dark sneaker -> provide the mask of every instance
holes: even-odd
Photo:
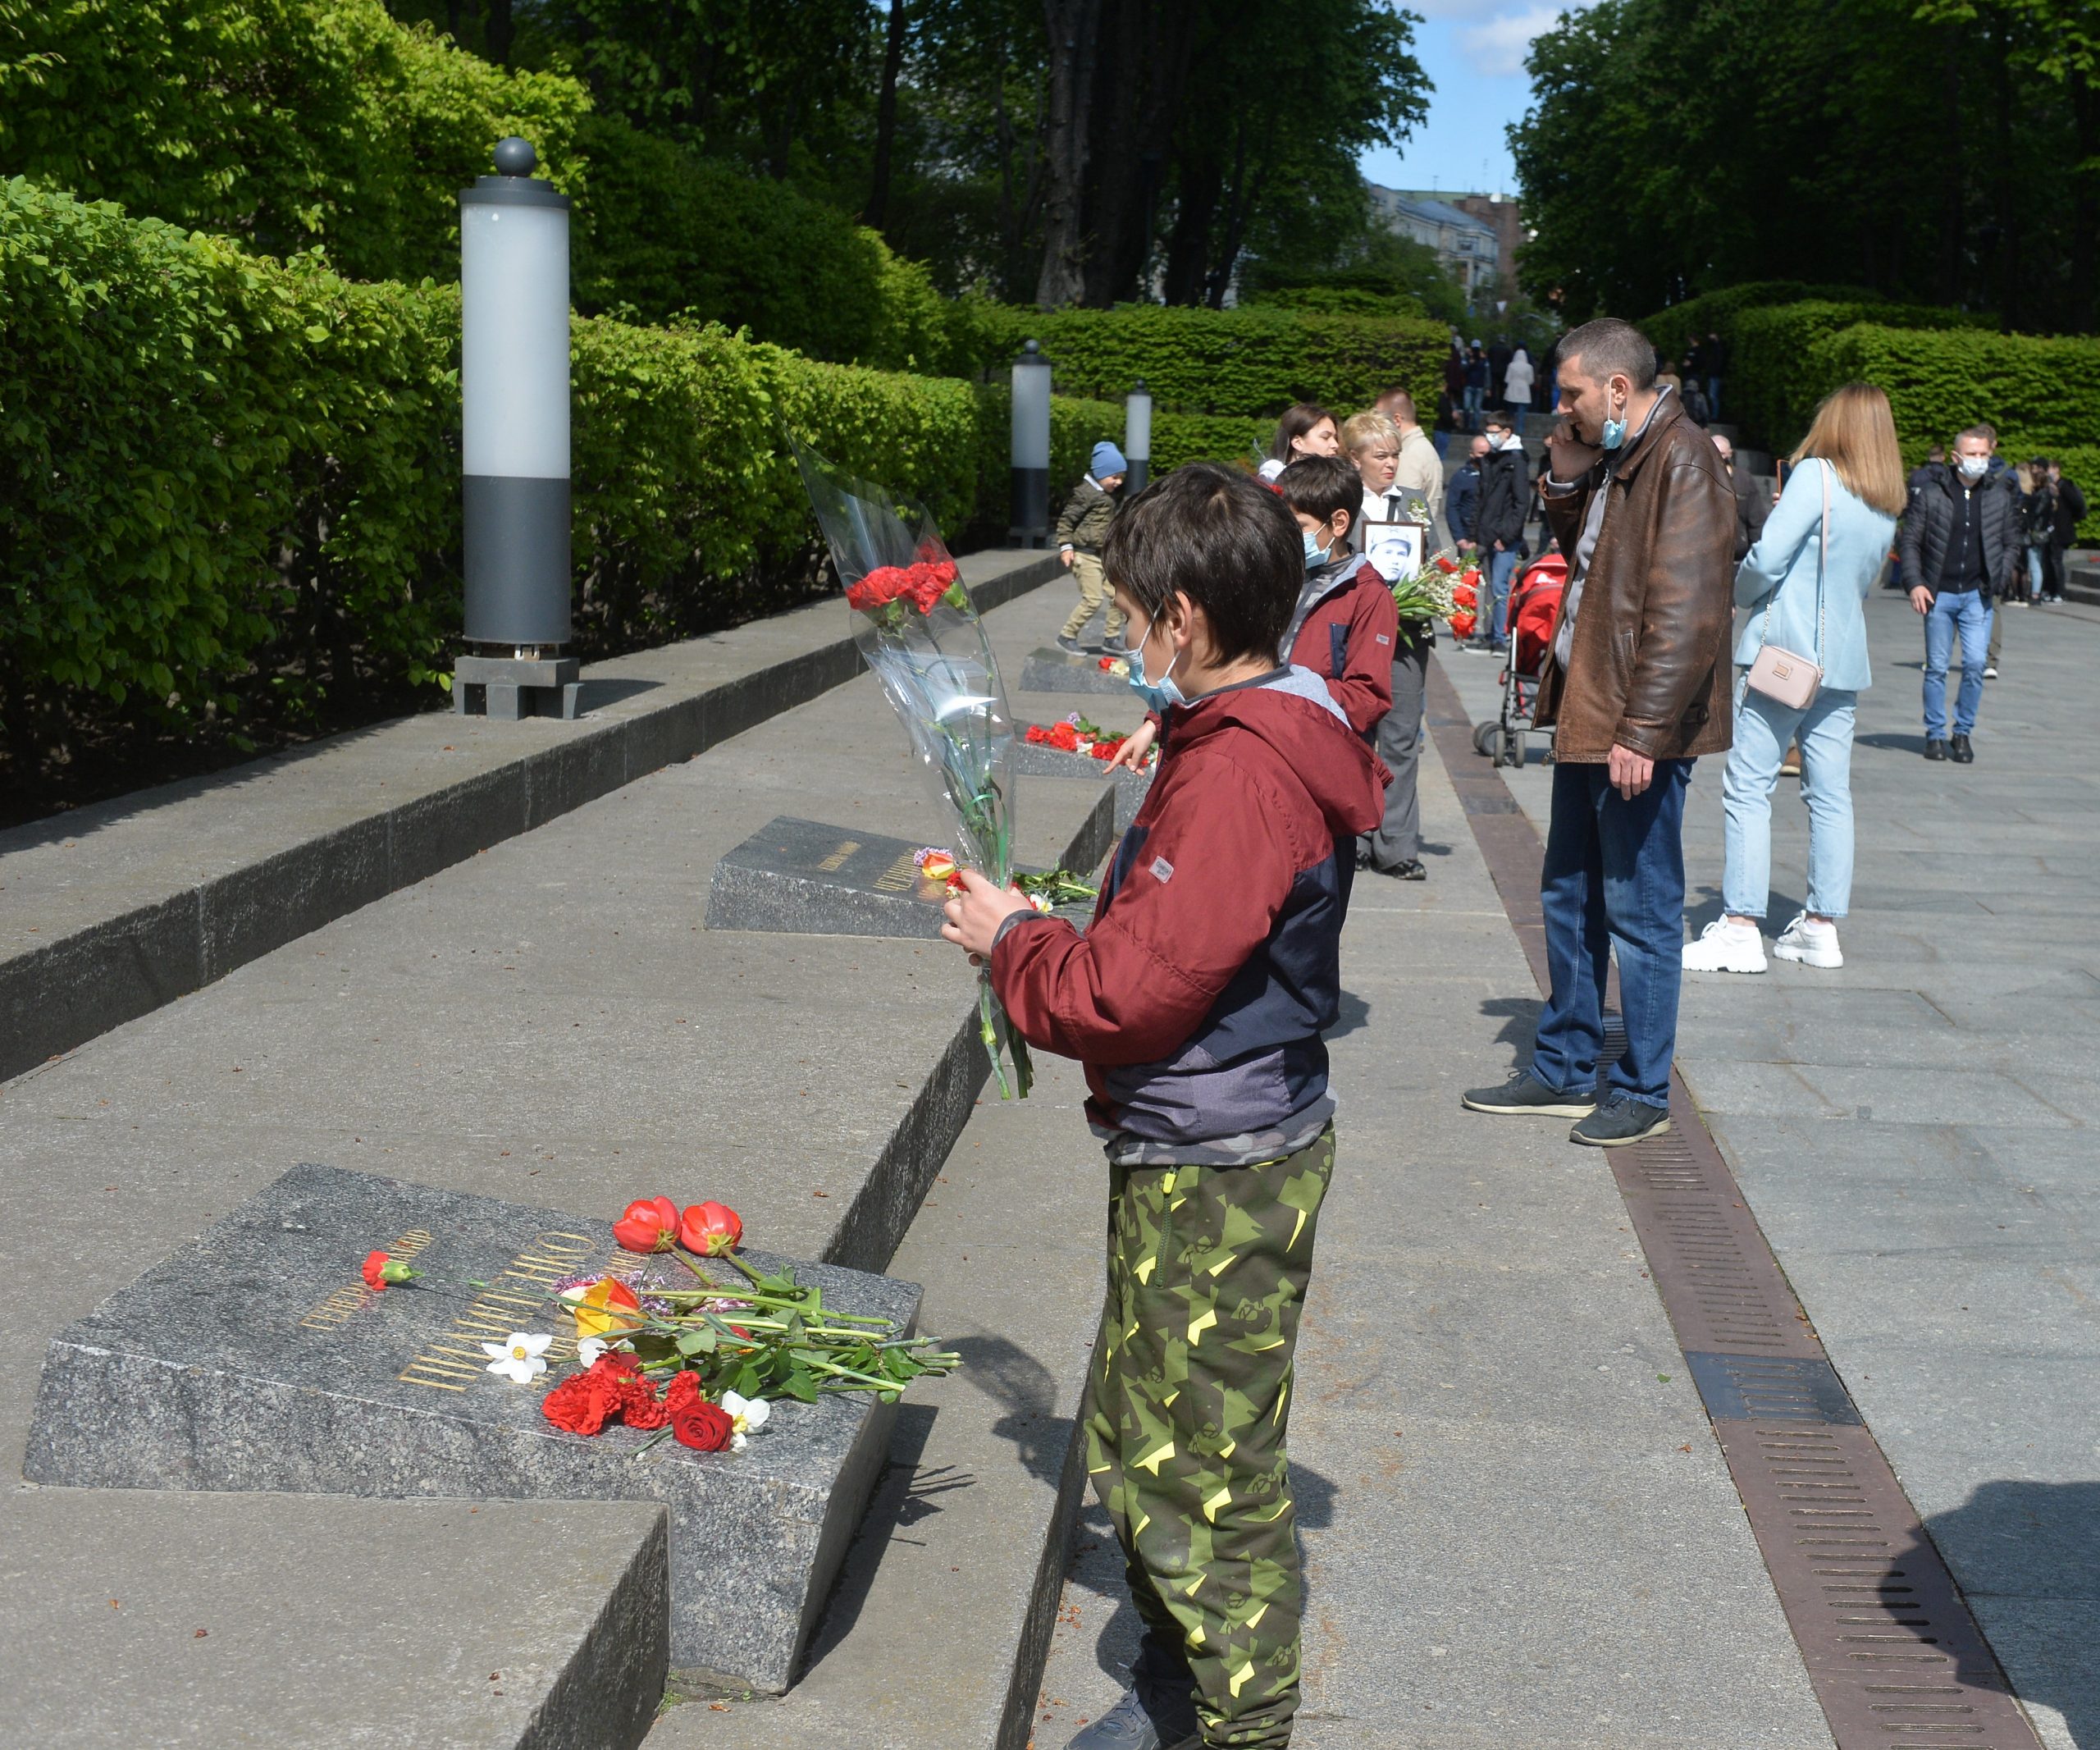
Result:
[[[1925,742],[1924,756],[1926,760],[1933,761],[1945,761],[1948,757],[1948,744],[1946,740],[1938,738],[1929,738]]]
[[[1427,872],[1425,865],[1418,859],[1408,859],[1392,869],[1382,871],[1394,879],[1406,881],[1419,881],[1426,880]]]
[[[1186,1732],[1176,1729],[1182,1721],[1163,1724],[1153,1717],[1134,1687],[1107,1712],[1083,1728],[1068,1741],[1067,1750],[1193,1750],[1202,1743],[1200,1726],[1192,1726]],[[1189,1720],[1194,1720],[1193,1709],[1189,1710]]]
[[[1956,763],[1973,763],[1974,756],[1970,737],[1962,733],[1956,733],[1952,738],[1948,756]]]
[[[1668,1110],[1620,1094],[1609,1098],[1572,1128],[1568,1140],[1576,1144],[1608,1148],[1639,1142],[1664,1134],[1672,1127]]]
[[[1060,649],[1071,654],[1080,655],[1087,653],[1087,648],[1076,636],[1061,633],[1055,641]]]
[[[1527,1070],[1516,1072],[1504,1085],[1467,1090],[1462,1094],[1462,1106],[1472,1111],[1499,1115],[1525,1114],[1577,1118],[1586,1117],[1595,1108],[1594,1098],[1580,1094],[1557,1092],[1548,1088]]]

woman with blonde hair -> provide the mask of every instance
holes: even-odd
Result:
[[[1725,849],[1724,914],[1682,951],[1686,970],[1758,973],[1767,970],[1762,934],[1770,875],[1770,798],[1784,751],[1797,738],[1802,758],[1801,796],[1810,813],[1806,906],[1774,941],[1777,957],[1818,968],[1842,966],[1836,925],[1849,908],[1854,834],[1849,775],[1856,695],[1871,684],[1864,610],[1907,497],[1889,401],[1879,387],[1855,382],[1826,397],[1795,455],[1784,490],[1757,542],[1739,566],[1734,598],[1749,614],[1734,658],[1747,671],[1737,684],[1735,737],[1724,772]],[[1803,660],[1821,671],[1819,681],[1803,688]],[[1774,659],[1758,667],[1760,651]]]

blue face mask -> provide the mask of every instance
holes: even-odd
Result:
[[[1157,615],[1148,621],[1144,634],[1125,650],[1129,666],[1128,683],[1149,710],[1163,716],[1171,706],[1189,703],[1171,674],[1179,653],[1170,661],[1167,674],[1157,683],[1149,682],[1145,676],[1144,647]]]
[[[1309,571],[1326,563],[1330,553],[1318,546],[1312,532],[1304,530],[1302,533],[1305,567]]]
[[[1628,423],[1623,418],[1608,418],[1603,423],[1601,437],[1601,447],[1607,451],[1616,450],[1623,445],[1628,430]]]

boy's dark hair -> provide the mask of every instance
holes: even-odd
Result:
[[[1330,523],[1339,511],[1349,512],[1352,527],[1360,516],[1365,491],[1356,466],[1341,457],[1303,457],[1284,469],[1274,483],[1290,510],[1312,516],[1322,524]]]
[[[1656,355],[1650,342],[1630,323],[1618,318],[1600,318],[1582,325],[1564,336],[1560,343],[1561,359],[1577,364],[1583,373],[1600,383],[1614,374],[1625,375],[1635,393],[1652,387],[1657,372]]]
[[[1248,475],[1212,464],[1192,463],[1176,468],[1151,485],[1125,509],[1111,527],[1102,552],[1103,571],[1151,615],[1179,592],[1204,610],[1214,642],[1210,660],[1221,663],[1255,656],[1274,660],[1303,582],[1301,532],[1281,496]],[[1321,459],[1342,467],[1354,479],[1354,471],[1337,459]]]

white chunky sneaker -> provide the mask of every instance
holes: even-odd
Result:
[[[1686,945],[1682,950],[1682,969],[1688,971],[1720,971],[1760,975],[1768,969],[1760,930],[1754,925],[1744,925],[1725,916],[1706,926],[1699,939]]]
[[[1805,912],[1797,914],[1775,942],[1773,951],[1777,957],[1819,968],[1836,969],[1844,965],[1835,925],[1832,922],[1810,920]]]

